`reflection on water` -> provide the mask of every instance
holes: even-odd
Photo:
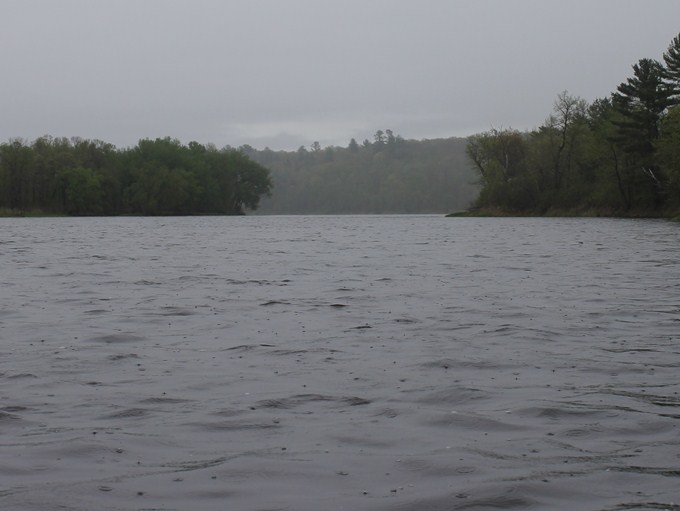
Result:
[[[286,217],[57,219],[0,219],[0,508],[31,510],[244,509],[338,510],[548,509],[563,510],[680,509],[680,385],[676,372],[680,361],[680,228],[668,222],[600,219],[448,219],[432,216]]]

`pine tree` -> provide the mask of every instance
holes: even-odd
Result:
[[[651,198],[643,201],[655,209],[660,207],[668,181],[657,160],[656,149],[661,130],[661,121],[668,108],[675,104],[674,97],[675,89],[667,84],[665,69],[658,61],[651,59],[642,59],[633,66],[634,76],[621,83],[612,97],[614,107],[621,119],[614,121],[618,132],[616,140],[629,156],[629,167],[640,169],[647,178],[646,182],[652,187],[643,187],[639,190],[641,195],[646,195]]]
[[[668,80],[673,83],[676,89],[676,95],[680,93],[680,34],[674,38],[669,46],[667,51],[664,53],[663,57],[665,64],[665,74]]]
[[[633,66],[634,76],[619,85],[613,96],[613,103],[615,108],[624,119],[616,122],[619,129],[620,141],[627,152],[648,155],[654,152],[654,141],[658,138],[661,117],[666,110],[675,103],[673,99],[675,90],[664,82],[665,72],[663,67],[658,61],[651,59],[642,59]]]

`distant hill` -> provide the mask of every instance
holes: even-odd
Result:
[[[238,148],[254,161],[270,170],[273,187],[271,197],[262,199],[258,213],[269,214],[353,214],[376,213],[444,213],[468,207],[478,194],[477,177],[465,153],[467,139],[455,138],[427,140],[406,140],[387,131],[377,131],[373,142],[365,141],[359,145],[353,138],[347,147],[322,147],[316,142],[308,149],[304,147],[292,152],[266,150],[256,150],[247,145]]]

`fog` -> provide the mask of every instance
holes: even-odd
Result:
[[[15,137],[31,139],[44,135],[96,138],[122,146],[134,145],[140,138],[171,137],[214,144],[291,150],[318,140],[322,145],[345,145],[353,137],[360,141],[385,127],[408,139],[464,136],[494,127],[530,129],[543,123],[557,94],[564,90],[589,101],[608,95],[631,74],[631,65],[644,56],[659,59],[680,28],[680,3],[675,0],[627,1],[486,0],[482,1],[430,0],[415,2],[392,0],[331,2],[323,0],[195,1],[125,0],[94,2],[85,0],[4,2],[0,28],[3,80],[0,102],[0,141]]]

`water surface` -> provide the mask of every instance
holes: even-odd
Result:
[[[680,509],[680,297],[680,226],[663,221],[596,219],[481,219],[426,216],[251,217],[155,218],[0,219],[0,508],[28,510],[467,510],[506,509],[569,510]]]

